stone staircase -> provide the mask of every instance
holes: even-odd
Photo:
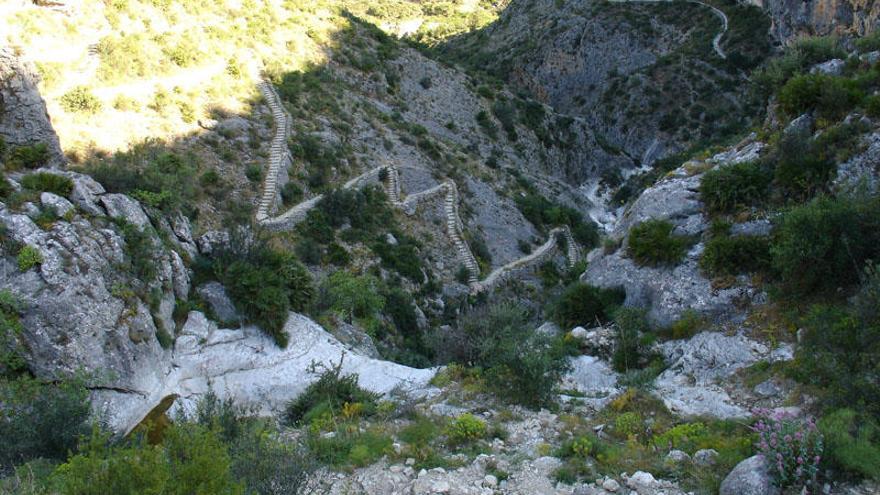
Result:
[[[446,186],[446,195],[444,199],[444,210],[446,218],[447,234],[453,243],[464,266],[469,271],[468,284],[473,286],[479,282],[480,269],[478,263],[463,236],[463,225],[458,212],[459,197],[456,184],[451,179],[444,182]]]
[[[479,265],[464,236],[464,230],[459,211],[460,198],[456,183],[449,179],[434,187],[401,198],[400,174],[396,166],[389,164],[374,168],[346,182],[342,187],[346,189],[360,188],[379,179],[385,170],[384,188],[392,205],[403,210],[409,215],[414,215],[418,204],[442,194],[447,235],[453,244],[462,264],[468,271],[468,283],[473,293],[485,290],[515,271],[545,259],[557,246],[556,236],[560,234],[565,236],[567,243],[566,255],[569,267],[573,267],[580,258],[581,254],[568,226],[552,229],[546,243],[532,253],[496,269],[481,281]],[[257,209],[256,220],[258,224],[271,230],[289,230],[305,219],[309,211],[323,199],[322,194],[299,203],[280,215],[270,217],[275,211],[278,200],[278,179],[280,171],[293,162],[286,145],[293,119],[285,109],[271,83],[264,81],[258,86],[269,106],[276,124],[270,148],[269,165]]]
[[[290,130],[292,118],[284,108],[282,103],[271,83],[264,81],[259,84],[259,89],[266,100],[275,121],[275,131],[270,144],[269,165],[263,185],[263,190],[258,203],[256,217],[257,223],[264,224],[271,220],[269,216],[276,208],[278,193],[278,179],[280,170],[292,162],[286,143]]]

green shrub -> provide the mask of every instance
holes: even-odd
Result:
[[[866,114],[870,117],[875,118],[880,117],[880,95],[873,95],[865,99]]]
[[[797,349],[794,372],[801,381],[821,388],[823,402],[833,407],[849,407],[880,419],[880,383],[877,379],[877,371],[880,367],[880,270],[870,266],[866,269],[861,289],[847,308],[819,305],[812,307],[800,323],[804,330],[801,342]]]
[[[133,224],[123,221],[119,221],[118,226],[125,241],[124,247],[124,251],[132,274],[143,282],[148,284],[155,279],[158,273],[155,260],[156,252],[156,247],[153,242],[149,229],[143,229]]]
[[[504,304],[497,304],[473,310],[461,318],[457,327],[436,335],[437,341],[433,347],[442,361],[452,361],[467,366],[476,366],[483,369],[486,379],[493,384],[491,392],[501,399],[530,406],[540,406],[552,403],[555,398],[555,386],[569,367],[561,340],[535,333],[528,314],[523,308]]]
[[[78,86],[61,96],[60,103],[63,109],[68,112],[75,113],[95,114],[101,110],[102,106],[101,101],[86,87],[82,86]]]
[[[48,146],[44,143],[38,143],[30,146],[20,146],[13,148],[6,160],[6,165],[12,169],[17,169],[22,167],[29,168],[37,168],[46,164],[49,159],[49,155]]]
[[[380,234],[371,246],[373,251],[381,258],[384,267],[393,270],[414,282],[419,283],[425,279],[422,264],[422,258],[419,252],[420,244],[416,239],[397,230],[394,235],[397,240],[396,244],[387,243],[386,236]]]
[[[597,225],[590,220],[585,220],[580,212],[570,207],[561,205],[550,201],[533,190],[529,185],[527,195],[515,197],[515,204],[525,218],[539,229],[556,226],[569,225],[574,239],[588,249],[598,245],[599,237]]]
[[[786,193],[805,199],[824,189],[828,181],[835,176],[837,168],[835,161],[826,155],[831,147],[826,143],[819,144],[810,142],[807,136],[794,134],[782,137],[775,153],[775,168],[774,177],[776,184],[782,188]]]
[[[793,77],[780,89],[778,97],[781,109],[790,116],[797,116],[814,109],[820,118],[831,120],[837,120],[843,117],[864,99],[864,95],[855,82],[844,78],[822,74],[806,74]]]
[[[701,199],[711,213],[734,213],[737,209],[761,204],[768,194],[772,176],[762,165],[756,162],[744,162],[721,167],[706,172],[701,180],[700,191]]]
[[[668,221],[660,220],[649,220],[633,226],[629,232],[628,245],[628,256],[641,266],[677,265],[684,257],[690,243],[687,238],[673,234],[674,225]]]
[[[485,437],[487,433],[487,428],[486,423],[469,413],[465,413],[458,417],[449,424],[446,430],[446,434],[450,444],[454,445],[458,445],[475,441]]]
[[[873,51],[880,50],[880,32],[874,31],[874,32],[863,37],[859,39],[855,40],[855,44],[858,49],[863,52],[869,52]]]
[[[616,434],[624,438],[636,435],[641,432],[642,428],[643,428],[641,416],[636,412],[631,411],[620,414],[615,418],[614,429]]]
[[[44,384],[25,375],[13,380],[0,379],[0,403],[4,404],[3,418],[0,422],[0,436],[4,441],[0,443],[0,470],[40,457],[55,460],[63,460],[71,452],[76,450],[79,437],[88,433],[91,408],[88,389],[81,378],[61,380],[56,383]]]
[[[262,167],[257,164],[251,164],[246,167],[245,173],[246,178],[252,182],[259,182],[262,178]]]
[[[487,136],[494,140],[498,139],[497,138],[497,133],[498,129],[485,110],[481,110],[481,111],[477,113],[475,118],[480,127]]]
[[[612,356],[612,365],[615,370],[622,372],[643,368],[649,361],[650,356],[642,340],[642,334],[650,333],[650,326],[647,320],[645,309],[621,307],[615,313],[614,318],[616,333],[616,337],[614,349]]]
[[[370,415],[375,409],[379,395],[363,389],[358,385],[358,378],[357,374],[341,375],[341,361],[340,364],[322,373],[318,380],[309,385],[303,393],[288,403],[283,414],[283,421],[289,425],[300,425],[309,413],[319,408],[325,408],[333,412],[339,412],[345,403],[352,404],[358,403],[364,406],[364,415]]]
[[[833,291],[840,287],[848,287],[858,282],[862,267],[867,259],[880,259],[880,199],[873,197],[821,197],[801,206],[789,209],[778,218],[774,237],[771,243],[771,252],[774,269],[779,272],[786,292],[793,296],[806,294],[816,291]]]
[[[703,329],[706,323],[705,319],[698,313],[695,310],[689,309],[683,312],[680,318],[671,324],[669,328],[669,332],[671,339],[676,340],[690,338]]]
[[[284,206],[291,206],[302,200],[303,193],[302,189],[294,182],[287,182],[281,189],[281,195]]]
[[[834,466],[854,474],[869,478],[880,479],[880,427],[876,420],[867,415],[858,413],[851,409],[840,409],[832,412],[823,417],[818,424],[819,429],[824,436],[825,444],[825,460]]]
[[[289,311],[303,311],[311,301],[314,294],[311,277],[306,269],[299,263],[294,255],[288,252],[277,251],[261,244],[245,247],[246,253],[236,253],[232,250],[220,254],[215,273],[224,284],[237,309],[274,339],[281,348],[286,347],[289,337],[284,330]]]
[[[22,177],[21,184],[23,187],[34,191],[49,192],[62,196],[67,196],[73,191],[73,183],[71,179],[57,174],[42,172],[32,174]]]
[[[24,272],[38,265],[42,264],[43,260],[41,252],[31,245],[25,245],[19,252],[17,256],[17,264],[20,271]]]
[[[15,191],[12,186],[8,181],[5,176],[2,170],[0,170],[0,200],[4,200],[8,197]],[[0,159],[2,159],[2,155],[0,155]]]
[[[355,276],[345,271],[338,271],[329,276],[326,283],[327,300],[331,309],[339,313],[350,323],[354,318],[368,318],[373,316],[384,308],[385,304],[384,298],[380,292],[380,283],[378,279],[370,275]]]
[[[625,300],[625,294],[622,289],[603,289],[579,282],[569,286],[552,305],[550,311],[552,320],[563,328],[571,328],[580,325],[591,326],[597,324],[602,324],[611,320],[614,310]]]
[[[197,162],[196,155],[170,152],[164,144],[158,141],[146,141],[135,145],[128,151],[116,153],[111,158],[104,160],[93,160],[87,164],[84,171],[103,185],[109,192],[139,195],[153,202],[155,206],[167,212],[174,212],[184,208],[191,208],[198,195],[200,182],[196,180]]]
[[[213,431],[195,424],[173,425],[167,429],[161,446],[148,446],[144,440],[135,440],[116,445],[110,444],[108,438],[100,433],[94,432],[81,453],[73,456],[52,474],[53,489],[63,495],[96,495],[108,493],[131,495],[149,493],[183,495],[195,493],[209,493],[221,495],[239,495],[244,493],[243,486],[233,480],[230,470],[230,457],[226,447]]]
[[[772,260],[770,254],[770,241],[767,237],[751,236],[738,236],[716,235],[706,242],[704,251],[700,260],[700,267],[712,277],[735,275],[745,273],[765,272],[770,270]]]

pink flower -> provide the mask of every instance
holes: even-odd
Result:
[[[818,465],[821,459],[821,457],[817,455],[817,456],[814,457],[814,463]]]
[[[792,440],[792,439],[791,435],[785,435],[784,440],[786,443],[790,443]]]
[[[799,464],[803,464],[804,460],[803,458],[799,456],[797,459],[797,463]]]
[[[781,461],[782,457],[782,454],[781,453],[777,453],[776,455],[777,459]]]

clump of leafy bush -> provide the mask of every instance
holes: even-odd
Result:
[[[451,445],[458,445],[475,441],[485,437],[487,434],[487,426],[485,422],[469,413],[465,413],[455,419],[447,426],[446,433],[448,440]]]
[[[26,146],[18,146],[12,149],[6,160],[6,164],[10,169],[14,170],[22,167],[27,168],[37,168],[46,164],[49,159],[49,155],[48,146],[44,143],[35,143],[37,144]]]
[[[529,188],[526,196],[517,196],[515,200],[516,206],[527,220],[540,229],[556,226],[568,225],[576,241],[587,248],[595,247],[599,241],[598,229],[595,223],[590,220],[585,220],[579,211],[567,206],[556,204]]]
[[[24,245],[19,252],[17,256],[17,264],[20,271],[24,272],[38,265],[42,264],[43,260],[41,252],[36,248],[30,245]]]
[[[775,184],[787,194],[806,199],[823,190],[830,179],[832,179],[837,169],[835,162],[826,153],[833,148],[826,143],[812,143],[806,135],[792,134],[783,137],[780,141],[774,154],[775,162],[774,178]]]
[[[282,348],[287,346],[289,336],[284,330],[289,311],[303,311],[309,304],[314,294],[311,277],[305,267],[301,265],[292,253],[272,249],[262,243],[250,245],[245,244],[238,253],[231,248],[219,256],[214,268],[215,274],[224,284],[237,309],[272,337],[277,345]]]
[[[631,228],[628,240],[628,256],[641,266],[650,266],[677,265],[684,257],[690,242],[685,236],[673,235],[674,225],[667,221],[654,219],[643,222]]]
[[[615,370],[622,372],[644,368],[650,361],[652,357],[649,352],[647,343],[644,336],[649,336],[651,329],[647,319],[645,310],[638,308],[632,308],[622,307],[615,312],[614,318],[616,337],[614,349],[612,356],[612,365]]]
[[[142,229],[136,225],[120,220],[117,224],[122,235],[125,241],[124,250],[127,262],[133,275],[141,281],[147,284],[154,280],[158,273],[155,260],[155,255],[156,247],[148,229]]]
[[[60,103],[63,109],[68,112],[77,113],[94,114],[101,110],[102,106],[101,101],[86,87],[82,86],[78,86],[61,96]]]
[[[877,379],[877,370],[880,366],[880,272],[873,265],[865,269],[862,287],[849,306],[844,308],[825,305],[818,305],[811,308],[801,323],[804,329],[802,341],[797,350],[794,371],[796,377],[804,383],[818,387],[822,401],[830,407],[850,407],[880,418],[880,383]]]
[[[711,213],[734,213],[737,209],[761,204],[767,196],[772,178],[772,174],[758,162],[744,162],[721,167],[706,172],[702,179],[700,189],[701,199]]]
[[[441,360],[483,368],[486,379],[493,383],[492,392],[502,399],[530,406],[539,406],[553,403],[556,385],[569,366],[561,340],[535,333],[528,314],[523,308],[502,304],[475,309],[461,318],[457,327],[436,335],[437,342],[435,348]]]
[[[781,109],[790,116],[797,116],[814,109],[819,117],[829,120],[837,120],[843,117],[860,102],[865,96],[855,81],[841,77],[822,74],[805,74],[793,77],[780,89],[778,97]]]
[[[563,328],[570,328],[580,325],[591,326],[595,324],[601,324],[610,321],[616,308],[625,300],[625,292],[621,289],[605,289],[578,282],[568,286],[551,307],[550,312],[552,320]]]
[[[874,418],[866,414],[861,414],[851,409],[837,409],[827,414],[819,421],[818,426],[825,439],[825,459],[835,467],[858,476],[876,479],[880,479],[880,426]]]
[[[779,272],[785,291],[792,295],[803,295],[818,291],[833,291],[840,287],[848,287],[858,282],[861,270],[867,260],[877,259],[880,254],[880,198],[856,196],[820,197],[806,204],[789,209],[778,218],[771,249],[774,269]]]
[[[160,141],[146,141],[133,146],[129,151],[117,153],[108,159],[96,159],[86,164],[84,171],[103,185],[109,192],[130,194],[144,200],[151,206],[170,212],[191,208],[199,192],[200,181],[196,180],[197,163],[195,155],[171,152]]]
[[[73,188],[73,183],[71,179],[57,174],[42,172],[31,174],[24,176],[21,181],[21,185],[25,188],[35,191],[39,191],[50,192],[62,196],[66,196],[70,194]]]
[[[714,277],[736,275],[742,273],[766,272],[771,269],[770,241],[767,237],[753,236],[738,236],[716,235],[706,242],[704,251],[700,260],[700,266],[705,272]]]
[[[45,384],[25,375],[12,380],[0,379],[0,402],[4,407],[2,420],[0,420],[0,435],[4,440],[0,445],[0,470],[37,458],[64,460],[69,452],[76,451],[79,437],[89,432],[91,409],[88,390],[81,378],[62,380],[57,383]]]
[[[379,396],[360,387],[358,383],[358,376],[354,374],[346,375],[341,374],[341,361],[338,366],[334,366],[321,374],[318,380],[309,385],[301,395],[287,404],[282,418],[288,425],[300,425],[309,413],[319,408],[336,412],[340,412],[345,404],[361,404],[363,408],[362,415],[368,415],[375,411]]]
[[[325,301],[329,306],[331,310],[341,315],[349,324],[356,318],[372,318],[385,307],[385,300],[380,291],[380,281],[372,275],[355,276],[345,271],[338,271],[329,276],[323,288],[326,294]]]

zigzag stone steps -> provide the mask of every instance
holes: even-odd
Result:
[[[453,244],[461,262],[468,272],[468,283],[473,293],[485,290],[515,271],[544,259],[557,246],[556,237],[559,233],[565,236],[567,243],[566,255],[569,267],[573,267],[580,258],[580,251],[568,227],[564,226],[551,230],[548,240],[534,252],[496,269],[483,280],[479,280],[480,269],[477,261],[464,237],[464,230],[458,208],[460,197],[455,182],[449,179],[434,187],[401,198],[399,170],[391,164],[377,167],[347,181],[342,187],[346,189],[360,188],[379,178],[384,169],[387,175],[384,185],[388,197],[393,206],[403,210],[409,215],[414,215],[417,205],[442,193],[447,235]],[[257,223],[272,230],[288,230],[305,219],[309,211],[323,199],[323,194],[301,202],[278,216],[269,217],[277,202],[277,183],[282,164],[293,163],[285,143],[292,124],[292,118],[284,109],[271,83],[265,81],[258,85],[267,102],[276,123],[276,128],[270,146],[269,166],[256,214]]]

